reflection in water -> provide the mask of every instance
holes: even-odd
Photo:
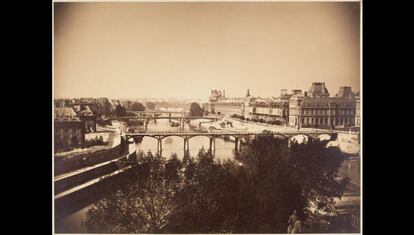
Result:
[[[163,139],[162,144],[162,156],[169,158],[173,153],[177,154],[178,158],[182,159],[184,154],[184,141],[182,137],[173,136]],[[216,158],[222,161],[228,159],[233,159],[234,142],[226,141],[222,139],[215,139],[216,154]],[[154,155],[157,150],[157,140],[153,138],[149,137],[144,137],[140,144],[130,144],[130,151],[141,150],[145,152],[151,151]],[[205,148],[203,149],[208,150],[209,146],[209,138],[202,136],[193,137],[189,140],[190,154],[192,156],[196,156],[201,148]]]
[[[56,227],[60,228],[56,232],[63,231],[67,233],[82,233],[80,225],[82,219],[85,218],[88,207],[86,207],[66,217],[59,222]],[[172,153],[177,153],[178,158],[182,159],[184,145],[183,138],[175,136],[174,136],[163,139],[163,150],[162,155],[168,159]],[[352,181],[357,184],[360,184],[360,160],[346,160],[340,170],[340,175],[346,177],[350,177]],[[235,143],[221,139],[215,139],[216,153],[216,158],[221,161],[234,158],[233,151]],[[132,152],[139,150],[146,152],[151,151],[154,155],[157,150],[157,140],[150,137],[144,137],[140,144],[130,144],[129,151]],[[209,147],[209,138],[202,136],[197,136],[192,138],[191,137],[189,144],[191,156],[196,156],[199,150],[204,147],[207,151]],[[148,124],[148,131],[179,131],[179,127],[171,127],[168,120],[158,120],[157,123],[152,122]],[[190,127],[186,123],[185,128],[186,131],[190,131]]]
[[[349,177],[354,184],[360,185],[360,159],[356,159],[354,160],[346,160],[344,161],[342,166],[340,169],[339,174],[344,177]]]
[[[179,158],[182,159],[184,152],[184,141],[182,137],[174,136],[163,139],[162,146],[162,156],[169,158],[171,154],[176,153]],[[233,156],[234,143],[230,141],[226,141],[222,139],[215,139],[216,155],[216,159],[222,161],[228,159],[233,159],[234,155]],[[144,137],[141,143],[137,144],[131,144],[129,148],[130,152],[133,152],[137,150],[141,150],[145,152],[151,151],[154,155],[157,150],[157,139],[149,137]],[[204,136],[196,136],[189,139],[190,155],[192,156],[196,156],[201,148],[208,150],[209,146],[209,138]],[[155,131],[168,131],[172,132],[175,131],[179,132],[179,127],[171,127],[171,126],[168,120],[161,119],[157,121],[157,123],[150,122],[148,125],[148,132]],[[185,124],[184,131],[190,131],[190,128],[188,124]]]
[[[57,222],[55,227],[56,229],[55,233],[79,233],[83,232],[81,228],[81,220],[86,217],[86,214],[89,208],[89,206],[86,207],[72,214],[67,216],[61,220]]]

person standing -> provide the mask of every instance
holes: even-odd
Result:
[[[297,233],[301,233],[302,231],[302,223],[298,218],[293,225],[293,227],[291,231],[292,234]]]
[[[297,212],[298,211],[294,210],[292,215],[289,217],[288,224],[287,233],[292,233],[292,231],[294,228],[294,226],[296,222],[298,219],[297,214]]]

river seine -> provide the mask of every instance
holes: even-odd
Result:
[[[56,224],[56,232],[73,233],[82,233],[81,224],[81,220],[85,218],[88,207],[87,206],[64,218]],[[181,160],[183,156],[183,146],[184,148],[183,138],[179,137],[169,137],[164,139],[162,144],[163,148],[162,155],[167,158],[171,156],[171,154],[176,153]],[[228,159],[233,159],[234,142],[221,139],[216,139],[215,142],[216,149],[215,156],[222,161]],[[344,162],[340,172],[341,175],[350,177],[352,181],[358,184],[360,183],[360,161],[348,160]],[[129,150],[131,153],[137,150],[141,150],[145,152],[150,151],[155,154],[157,150],[157,140],[153,138],[145,137],[140,144],[129,144]],[[201,148],[208,149],[209,145],[209,138],[201,136],[190,138],[189,144],[190,154],[192,156],[196,155]],[[172,127],[167,119],[161,119],[154,123],[153,121],[148,124],[148,131],[179,131],[179,127]],[[185,130],[190,130],[190,126],[185,123]]]

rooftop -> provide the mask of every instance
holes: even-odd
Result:
[[[307,107],[305,106],[313,107],[317,106],[318,107],[326,107],[330,105],[332,106],[347,107],[355,107],[355,101],[356,100],[347,98],[339,97],[315,97],[317,98],[309,97],[305,97],[302,101],[302,107]]]
[[[80,121],[80,120],[76,113],[73,109],[74,108],[68,107],[65,107],[61,108],[55,108],[54,112],[55,116],[55,120],[60,121]]]
[[[94,114],[89,105],[73,105],[73,108],[76,113],[80,116],[93,116]]]

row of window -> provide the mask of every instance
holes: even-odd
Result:
[[[302,109],[301,114],[304,115],[328,115],[329,111],[326,109]],[[331,115],[352,115],[354,114],[354,110],[348,109],[346,110],[331,110]]]
[[[249,111],[251,112],[249,113],[254,113],[268,115],[277,115],[282,116],[282,115],[287,113],[287,109],[271,108],[261,108],[251,107]]]
[[[213,105],[215,105],[220,106],[218,105],[229,106],[241,106],[244,104],[242,103],[217,103]]]
[[[352,118],[335,118],[331,119],[331,123],[328,123],[328,118],[301,118],[301,120],[302,124],[309,125],[353,125],[354,123],[354,119]]]

